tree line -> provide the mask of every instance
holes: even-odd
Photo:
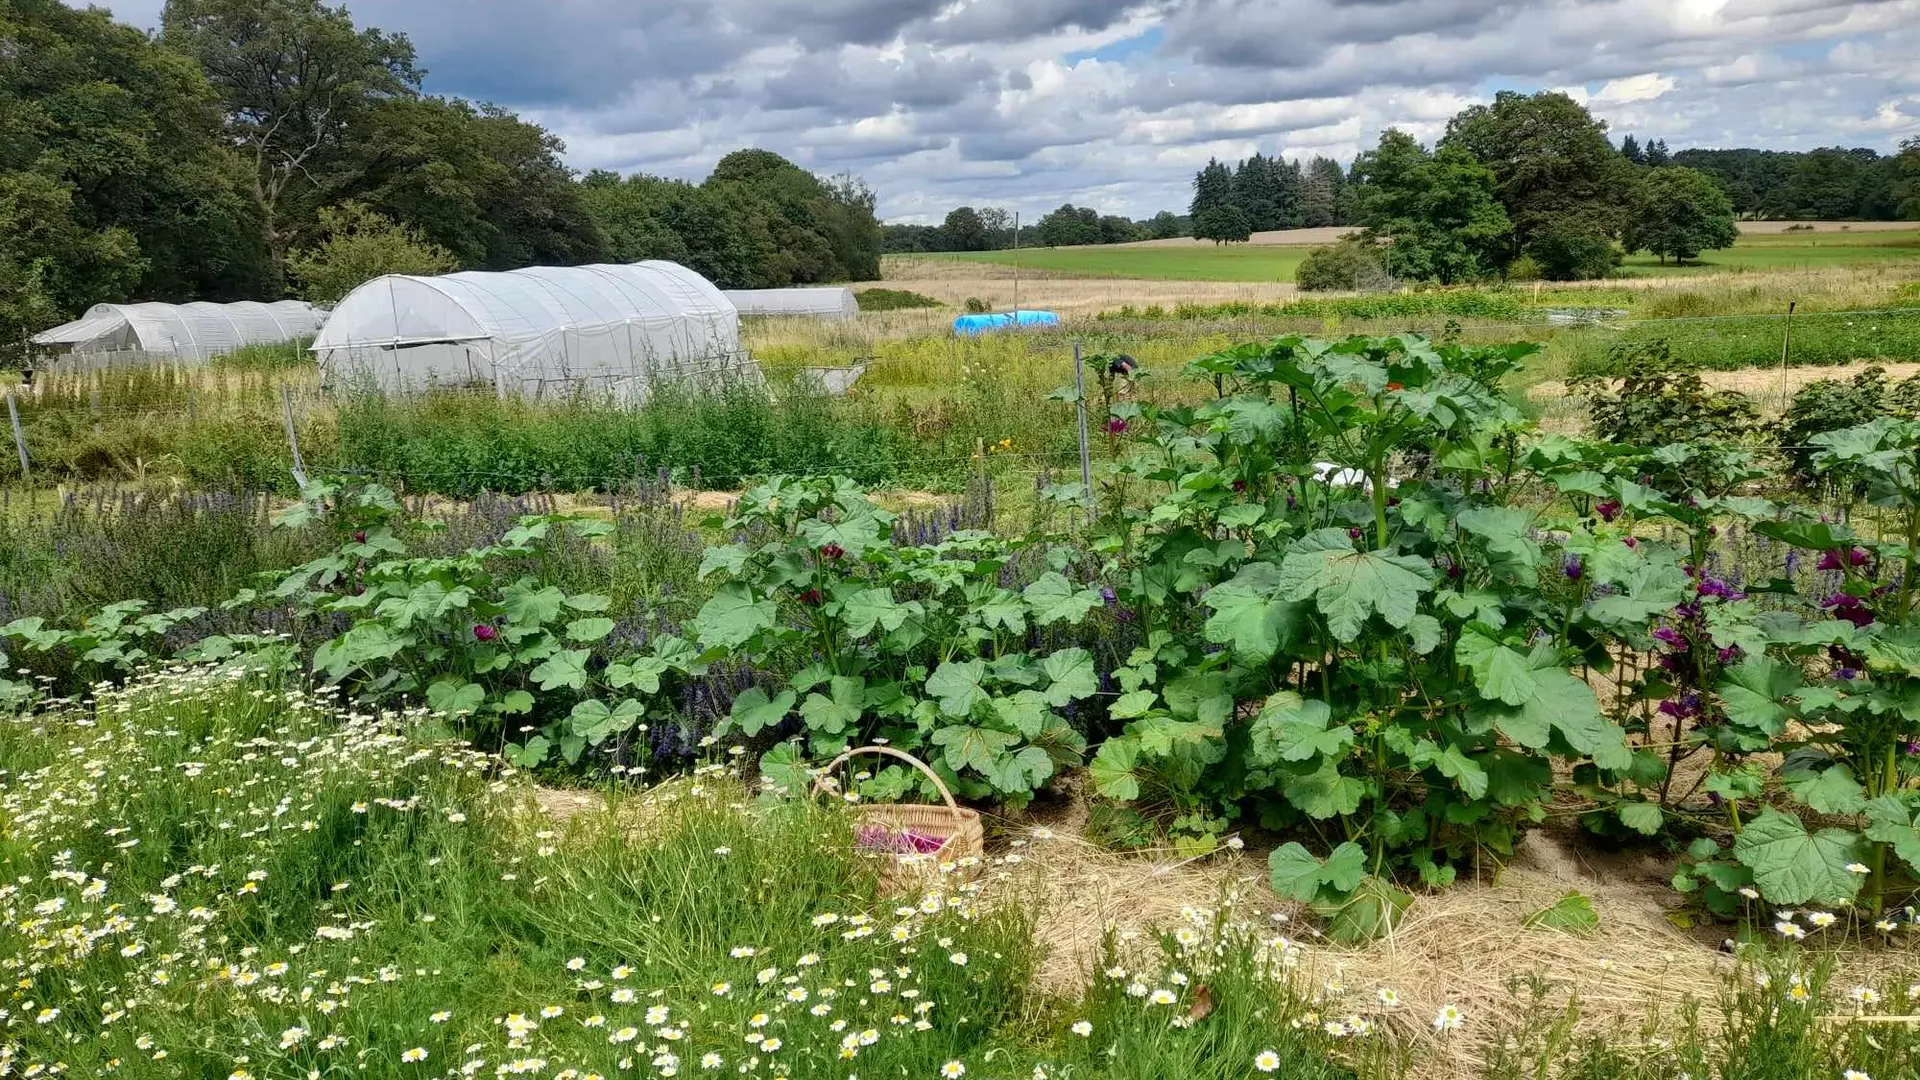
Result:
[[[1190,218],[1165,210],[1148,219],[1137,220],[1117,215],[1101,215],[1096,209],[1067,203],[1017,229],[1014,213],[1004,208],[961,206],[949,212],[940,225],[892,223],[883,226],[884,248],[887,253],[922,253],[1006,250],[1016,246],[1049,247],[1124,243],[1191,235]]]
[[[0,5],[0,344],[10,344],[100,302],[307,298],[327,303],[373,275],[665,258],[689,264],[726,288],[877,278],[881,239],[872,190],[850,176],[823,179],[770,152],[746,149],[724,157],[703,184],[601,173],[578,178],[564,165],[559,138],[505,109],[427,93],[414,48],[406,35],[357,26],[348,10],[315,0],[168,0],[156,36],[117,22],[101,9],[77,10],[57,0],[8,0]]]
[[[1738,216],[1807,217],[1824,219],[1920,217],[1920,139],[1909,139],[1897,155],[1833,149],[1794,154],[1745,150],[1669,152],[1661,139],[1644,145],[1630,136],[1616,149],[1603,123],[1564,93],[1503,91],[1490,103],[1472,106],[1455,115],[1432,148],[1393,128],[1348,169],[1338,204],[1346,221],[1363,228],[1337,247],[1316,252],[1299,271],[1303,288],[1358,288],[1375,281],[1420,280],[1447,283],[1495,276],[1564,280],[1607,276],[1627,253],[1643,251],[1680,262],[1735,243]],[[1209,231],[1201,223],[1200,203],[1232,192],[1240,177],[1213,162],[1194,179],[1197,236]],[[1219,241],[1246,239],[1237,229]]]

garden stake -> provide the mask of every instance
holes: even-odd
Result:
[[[30,482],[30,461],[22,428],[12,390],[6,392],[6,405],[13,437],[17,451],[23,485]]]

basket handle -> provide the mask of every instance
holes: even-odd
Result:
[[[877,745],[850,748],[821,769],[821,779],[814,785],[814,791],[817,795],[824,785],[826,775],[858,754],[874,754],[894,757],[916,768],[932,781],[938,792],[948,807],[956,811],[960,809],[947,786],[929,766],[915,756],[889,746]]]

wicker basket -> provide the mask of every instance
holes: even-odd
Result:
[[[922,888],[952,870],[956,864],[969,871],[984,856],[984,833],[978,812],[958,806],[949,789],[931,768],[914,756],[889,746],[872,745],[850,749],[825,766],[815,788],[816,794],[824,788],[828,775],[856,755],[871,754],[894,757],[919,770],[933,782],[945,805],[895,804],[865,804],[854,811],[863,828],[884,830],[890,836],[904,835],[920,842],[937,841],[939,847],[924,851],[902,852],[881,848],[872,853],[885,861],[880,870],[881,887],[885,892],[896,893]]]

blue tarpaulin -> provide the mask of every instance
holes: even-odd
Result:
[[[1016,326],[1059,326],[1059,318],[1054,312],[1034,310],[1020,310],[1012,312],[961,315],[954,320],[953,329],[957,334],[972,336],[996,331]]]

